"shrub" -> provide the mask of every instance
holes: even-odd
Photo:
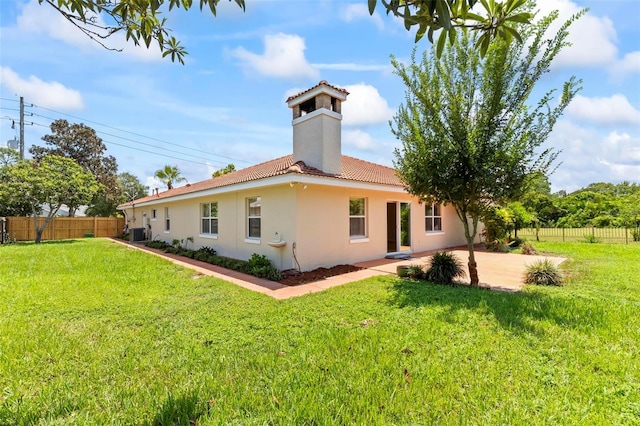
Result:
[[[437,252],[431,256],[428,262],[428,268],[425,274],[426,279],[431,282],[441,284],[452,284],[454,279],[463,277],[465,274],[462,263],[453,253],[447,252]]]
[[[505,240],[497,239],[498,240],[486,241],[485,244],[485,248],[489,251],[496,252],[500,252],[504,253],[509,252],[509,245],[505,244]]]
[[[588,234],[584,236],[586,242],[589,243],[600,243],[601,241],[601,239],[591,234]]]
[[[158,249],[161,250],[165,250],[169,245],[163,241],[159,241],[155,240],[153,241],[148,241],[144,243],[144,245],[150,248]]]
[[[407,269],[407,276],[412,279],[424,279],[425,277],[425,272],[421,265],[410,265]]]
[[[544,259],[533,263],[527,267],[524,276],[524,284],[548,285],[559,286],[563,284],[563,276],[560,270],[553,262],[548,259]]]
[[[244,265],[244,272],[260,278],[263,278],[277,281],[277,280],[281,279],[281,274],[279,270],[272,265],[270,260],[264,255],[260,255],[254,252],[251,257]]]
[[[640,241],[640,230],[638,229],[634,230],[632,230],[631,233],[632,237],[634,242],[636,242]]]
[[[526,241],[525,239],[520,237],[517,237],[509,241],[508,246],[512,248],[516,248],[520,247],[527,242]]]
[[[538,254],[536,249],[535,248],[532,244],[528,242],[524,242],[521,247],[521,253],[525,255],[534,255]]]

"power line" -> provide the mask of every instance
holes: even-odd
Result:
[[[44,107],[39,106],[35,104],[31,104],[34,108],[38,108],[56,113],[62,115],[70,117],[90,123],[94,124],[136,136],[170,145],[172,145],[202,154],[212,155],[218,157],[247,164],[251,164],[251,162],[237,158],[216,154],[202,150],[197,149],[177,144],[176,143],[160,139],[121,129],[116,127],[90,120],[70,114]],[[150,146],[157,148],[154,144]],[[167,148],[161,148],[169,151]],[[0,98],[1,99],[7,99],[5,98]]]
[[[154,148],[158,148],[152,144],[139,141],[132,139],[98,130],[97,129],[95,133],[102,134],[138,144],[148,146]],[[163,151],[175,153],[186,156],[201,159],[203,156],[197,156],[192,154],[184,153],[180,151],[173,150],[166,148],[162,148]],[[55,118],[42,115],[37,113],[33,113],[33,115],[39,117],[51,120],[55,120]],[[108,141],[108,142],[112,144],[129,148],[136,149],[129,146],[130,145],[119,144],[112,141]],[[225,163],[218,160],[209,160],[210,162],[215,163],[222,165],[226,165]],[[143,152],[150,152],[145,150],[137,149]],[[176,159],[174,157],[167,155],[167,157]],[[205,164],[207,163],[197,162],[197,164]],[[152,152],[156,154],[161,155],[156,152]],[[103,141],[107,142],[104,138]],[[190,160],[185,160],[186,161],[192,161]]]
[[[113,141],[102,139],[104,143],[109,144],[115,145],[130,149],[136,151],[152,154],[157,156],[169,158],[182,161],[193,163],[199,165],[209,166],[208,162],[200,162],[188,159],[178,157],[153,151],[146,150],[119,143]],[[51,126],[35,122],[32,122],[31,124],[43,127],[49,128]],[[33,114],[43,118],[48,118],[42,116],[38,114]]]

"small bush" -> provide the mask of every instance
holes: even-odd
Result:
[[[276,281],[281,279],[281,274],[279,270],[272,265],[270,260],[264,255],[260,255],[254,252],[251,257],[244,265],[244,272],[260,278],[270,279]]]
[[[509,252],[509,245],[505,244],[505,240],[501,240],[497,239],[499,240],[486,241],[485,244],[485,248],[489,251],[496,252],[500,252],[504,253]]]
[[[631,233],[632,237],[634,242],[636,242],[640,241],[640,230],[636,229],[637,230],[632,230]]]
[[[144,243],[144,245],[150,248],[162,250],[165,250],[169,245],[163,241],[159,241],[156,240],[152,241],[148,241]]]
[[[437,252],[430,257],[427,270],[425,274],[426,281],[427,280],[434,283],[443,284],[452,284],[454,279],[463,277],[465,274],[462,263],[453,253],[447,252]]]
[[[524,276],[524,284],[546,285],[559,286],[563,284],[563,276],[561,271],[553,262],[548,259],[544,259],[533,263],[527,267]]]
[[[205,246],[203,246],[196,251],[199,253],[203,253],[209,255],[214,255],[217,253],[216,250],[211,247]]]
[[[600,243],[601,241],[601,239],[591,234],[588,234],[584,236],[586,242],[589,243]]]
[[[528,242],[524,242],[521,247],[521,253],[525,255],[537,255],[538,253],[536,249],[532,244]]]
[[[520,247],[527,242],[526,241],[525,239],[520,237],[517,237],[509,241],[508,246],[512,248],[516,248]]]
[[[422,266],[418,265],[410,265],[407,269],[407,277],[411,278],[412,279],[424,279],[425,277],[425,272]]]

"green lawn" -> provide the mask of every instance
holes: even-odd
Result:
[[[520,295],[465,288],[440,287],[387,277],[377,277],[303,297],[277,301],[214,278],[199,276],[154,256],[99,239],[0,246],[0,425],[56,424],[125,425],[186,424],[217,425],[452,424],[640,424],[640,250],[636,246],[575,243],[538,243],[537,248],[573,258],[565,267],[570,276],[567,286],[559,288],[528,288]]]

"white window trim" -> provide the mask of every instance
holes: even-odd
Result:
[[[246,233],[245,242],[252,244],[260,244],[260,242],[262,231],[262,217],[261,200],[261,196],[255,196],[253,197],[247,197],[245,202],[246,208]],[[256,237],[249,236],[250,228],[250,219],[256,219],[256,218],[260,220],[260,236]],[[250,200],[255,198],[256,202],[260,198],[260,216],[250,215]]]
[[[367,243],[369,242],[369,237],[357,237],[353,236],[355,237],[350,237],[350,244]]]
[[[433,236],[445,234],[444,227],[443,214],[443,208],[442,204],[439,204],[440,215],[437,215],[427,216],[425,211],[424,219],[425,221],[425,235],[428,236]],[[434,230],[430,231],[426,229],[426,219],[431,217],[432,221],[435,218],[440,218],[440,225],[442,229],[438,230]],[[433,210],[436,205],[438,205],[436,203],[432,203],[431,206]],[[425,210],[427,206],[428,205],[425,205]]]
[[[219,217],[217,216],[202,217],[202,206],[205,204],[216,204],[216,211],[218,207],[218,202],[216,201],[212,201],[214,202],[204,203],[200,203],[199,207],[200,209],[200,221],[199,228],[200,226],[200,231],[199,235],[202,237],[206,238],[210,238],[217,239],[218,234],[219,232],[215,233],[211,232],[207,233],[202,232],[202,220],[205,219],[209,219],[210,228],[211,230],[211,219],[215,218],[218,222],[218,227],[219,225]],[[211,212],[211,207],[210,210]]]
[[[165,234],[169,234],[170,233],[171,225],[170,211],[169,207],[165,207],[164,227],[164,232]],[[169,226],[167,230],[167,227],[167,223],[169,223]]]
[[[369,241],[367,212],[368,206],[368,201],[366,197],[350,197],[349,200],[350,201],[354,199],[364,199],[364,215],[351,215],[349,211],[349,223],[352,218],[364,218],[364,229],[365,235],[353,235],[355,236],[350,235],[350,230],[349,233],[350,243],[363,243]]]
[[[207,239],[212,239],[217,240],[218,238],[218,234],[205,234],[201,233],[200,232],[199,237]]]
[[[151,221],[156,221],[157,219],[157,211],[156,209],[152,209],[151,216]]]

